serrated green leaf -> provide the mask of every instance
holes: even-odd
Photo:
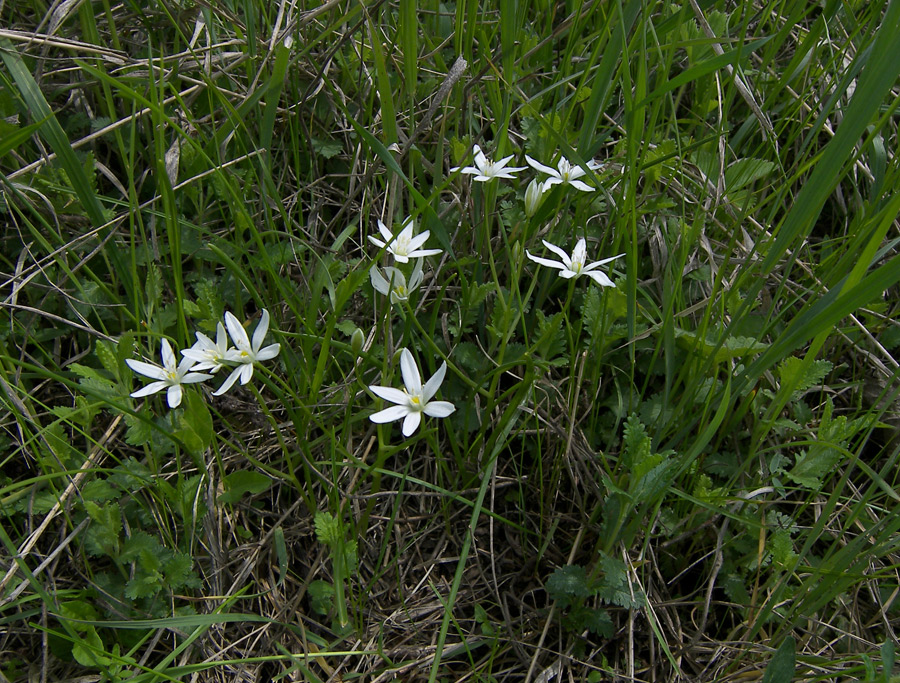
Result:
[[[760,353],[768,349],[769,345],[761,342],[751,337],[742,336],[736,337],[727,337],[721,347],[711,333],[704,339],[694,332],[682,329],[675,328],[675,337],[681,346],[689,350],[698,350],[705,355],[715,354],[713,359],[719,363],[748,355]]]
[[[627,566],[621,561],[602,552],[600,559],[600,565],[603,573],[601,581],[596,590],[596,594],[607,603],[627,608],[636,608],[642,605],[639,593],[634,595],[627,577]]]
[[[127,444],[134,446],[140,446],[149,443],[152,437],[152,427],[149,421],[140,418],[130,414],[125,414],[124,419],[126,426],[125,440]]]
[[[327,159],[331,159],[341,153],[343,149],[341,142],[337,140],[324,140],[313,137],[311,141],[313,149],[317,154]]]
[[[664,458],[660,463],[648,471],[632,486],[630,493],[635,503],[655,503],[659,497],[665,493],[677,471],[677,463]]]
[[[828,373],[833,369],[833,365],[830,361],[822,360],[816,360],[805,367],[805,360],[792,356],[783,360],[778,369],[779,377],[781,385],[794,387],[792,398],[797,399],[810,388],[819,385]]]
[[[546,583],[545,588],[549,596],[564,608],[581,599],[587,598],[592,594],[585,568],[578,565],[567,565],[562,567],[558,567],[548,579]]]
[[[134,531],[128,539],[122,544],[122,551],[119,559],[124,562],[137,562],[142,569],[155,571],[161,567],[163,556],[168,552],[161,544],[157,538],[144,531]]]
[[[164,562],[163,567],[163,573],[166,579],[166,583],[170,589],[177,589],[195,583],[197,579],[193,571],[193,562],[191,556],[180,552],[173,552],[171,557]]]
[[[133,600],[150,597],[158,594],[163,587],[162,575],[155,573],[153,574],[143,574],[132,579],[126,583],[125,595],[129,598]]]
[[[110,373],[116,381],[119,381],[119,369],[116,349],[110,342],[101,339],[96,341],[94,352],[104,369]]]
[[[727,192],[732,193],[756,181],[769,175],[775,170],[776,166],[774,162],[758,159],[740,159],[730,164],[725,171],[725,187]]]
[[[626,468],[630,471],[651,455],[651,448],[652,442],[639,418],[633,413],[626,421],[623,432],[623,446],[622,461]]]
[[[88,482],[81,490],[81,497],[86,500],[103,502],[119,498],[120,492],[105,479],[96,479]]]
[[[332,548],[336,547],[344,540],[339,521],[331,513],[324,511],[320,511],[315,514],[314,522],[316,535],[320,542]]]
[[[120,544],[119,538],[123,527],[120,510],[118,504],[114,502],[102,506],[89,500],[84,500],[83,505],[92,522],[85,533],[85,544],[89,554],[97,556],[105,554],[118,559]]]
[[[310,600],[310,607],[313,611],[321,616],[327,616],[332,609],[335,592],[334,588],[331,584],[321,580],[316,580],[311,582],[307,590]]]

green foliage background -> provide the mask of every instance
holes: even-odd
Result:
[[[0,4],[0,538],[0,680],[354,680],[488,681],[738,679],[751,669],[767,680],[893,680],[900,520],[897,514],[898,187],[897,136],[900,2],[553,2],[546,0],[267,3],[256,0],[52,3],[24,0]],[[256,369],[252,383],[219,397],[194,384],[174,411],[160,395],[138,400],[128,358],[158,359],[162,337],[183,349],[232,311],[252,329],[261,309],[269,310],[279,358]],[[457,406],[446,420],[427,419],[412,437],[367,419],[380,405],[366,387],[399,384],[397,350],[410,348],[426,378],[449,365],[438,397]],[[379,218],[396,230],[408,215],[443,253],[428,260],[424,284],[407,302],[393,306],[370,285],[370,267],[390,260],[369,242]],[[552,166],[561,155],[582,167],[595,193],[556,185],[530,217],[522,204],[532,168],[512,180],[480,184],[449,169],[470,164],[474,143],[493,159],[531,157]],[[537,266],[526,253],[546,256],[543,239],[568,251],[586,237],[590,261],[624,254],[608,266],[614,289]]]

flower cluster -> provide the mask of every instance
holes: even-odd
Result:
[[[529,217],[534,216],[543,200],[544,194],[555,185],[567,185],[584,192],[592,192],[596,189],[580,179],[586,175],[585,168],[594,172],[601,167],[600,163],[592,160],[587,162],[584,168],[571,162],[563,156],[558,159],[556,169],[545,165],[525,154],[525,162],[534,169],[548,176],[546,180],[541,181],[536,178],[529,183],[524,196],[525,213]],[[586,242],[584,238],[579,238],[571,257],[561,248],[544,240],[545,247],[560,257],[560,261],[534,256],[526,250],[527,257],[539,264],[560,270],[560,276],[567,279],[574,278],[583,274],[588,276],[601,286],[610,287],[615,285],[606,274],[595,269],[623,256],[622,254],[591,263],[586,265]],[[459,171],[464,174],[473,174],[476,181],[487,182],[495,178],[514,178],[516,172],[525,170],[525,167],[515,168],[505,167],[513,157],[509,156],[497,162],[489,161],[478,145],[474,145],[475,166],[450,168],[451,172]]]
[[[252,378],[254,364],[275,358],[281,349],[278,343],[262,347],[268,329],[270,318],[268,311],[264,309],[251,339],[238,319],[230,312],[225,312],[225,324],[218,322],[215,342],[201,332],[196,333],[197,341],[192,347],[181,351],[182,359],[176,364],[176,355],[167,339],[163,339],[161,344],[162,366],[132,359],[125,360],[129,367],[138,374],[157,380],[130,394],[135,398],[147,396],[166,389],[169,408],[175,408],[180,405],[183,395],[182,385],[210,380],[223,367],[233,368],[231,373],[213,395],[218,396],[224,394],[239,380],[243,386]],[[230,347],[228,336],[234,345]]]
[[[383,252],[392,256],[395,264],[382,269],[374,264],[369,272],[373,288],[393,304],[405,302],[424,280],[423,262],[425,257],[440,254],[442,250],[423,248],[430,235],[428,230],[416,235],[414,221],[410,216],[402,223],[400,231],[396,234],[381,221],[377,221],[379,236],[370,235],[368,239]],[[433,401],[446,373],[447,364],[443,362],[436,373],[424,384],[412,353],[404,347],[400,352],[400,368],[405,389],[376,385],[367,387],[376,396],[394,404],[370,415],[371,422],[380,423],[402,420],[402,432],[405,437],[410,437],[421,424],[422,416],[445,417],[454,412],[454,405],[446,401]],[[589,161],[582,167],[560,155],[555,168],[545,165],[526,155],[527,165],[549,177],[544,180],[533,179],[525,191],[525,211],[527,216],[533,217],[543,200],[544,194],[555,185],[568,185],[582,192],[592,192],[596,189],[582,180],[588,170],[595,171],[600,168],[599,162]],[[585,274],[601,286],[612,287],[615,283],[598,268],[622,256],[620,255],[587,264],[586,241],[582,236],[578,241],[571,256],[560,247],[543,240],[544,246],[559,257],[559,261],[535,256],[526,250],[527,257],[538,264],[559,270],[562,278],[570,279]],[[513,155],[492,162],[478,145],[473,145],[474,165],[450,168],[450,172],[473,176],[474,181],[486,183],[498,179],[512,179],[528,167],[509,167]]]
[[[374,289],[395,304],[408,300],[410,294],[418,288],[424,279],[423,266],[424,257],[440,254],[440,249],[422,249],[430,234],[429,230],[415,235],[415,221],[408,217],[403,223],[399,233],[395,236],[380,219],[377,223],[381,239],[369,235],[369,241],[393,256],[396,265],[383,267],[373,266],[370,271],[370,278]],[[420,425],[423,414],[433,417],[445,417],[454,412],[456,406],[446,401],[432,401],[442,382],[446,372],[446,361],[426,383],[422,383],[420,372],[410,351],[405,348],[400,351],[400,367],[405,389],[374,385],[368,387],[378,397],[396,404],[370,415],[370,420],[378,424],[403,419],[402,432],[405,437],[411,436]],[[398,265],[408,264],[411,259],[414,263],[408,277]]]

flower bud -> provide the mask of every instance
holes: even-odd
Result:
[[[530,218],[534,215],[542,202],[545,188],[544,184],[535,179],[533,179],[526,189],[524,201],[526,215]]]
[[[350,343],[351,349],[354,355],[358,357],[360,354],[363,348],[365,340],[365,336],[362,330],[358,327],[352,332]]]
[[[516,240],[513,244],[511,248],[512,252],[511,257],[512,264],[517,267],[524,259],[524,250],[520,241]]]

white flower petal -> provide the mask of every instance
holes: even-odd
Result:
[[[483,168],[489,164],[489,162],[480,147],[477,144],[473,146],[475,165],[479,168]]]
[[[582,236],[577,242],[575,247],[572,253],[571,262],[583,264],[586,259],[586,240]]]
[[[132,359],[126,359],[126,364],[134,371],[144,376],[154,379],[160,380],[167,377],[165,370],[158,366],[145,362]]]
[[[238,349],[243,350],[250,350],[250,341],[246,331],[237,318],[230,312],[225,312],[225,323],[233,342]]]
[[[405,437],[411,436],[419,426],[421,422],[421,412],[417,411],[413,411],[408,413],[403,421],[402,432]]]
[[[180,384],[191,383],[196,383],[205,381],[213,378],[213,375],[199,372],[191,372],[182,377]]]
[[[532,260],[539,264],[549,267],[557,269],[565,269],[568,267],[564,264],[559,262],[544,258],[535,256],[526,250],[526,255]]]
[[[266,361],[275,358],[280,352],[280,343],[276,343],[267,346],[259,350],[255,355],[256,361]]]
[[[418,250],[410,252],[407,256],[414,258],[420,258],[428,256],[436,255],[442,253],[442,249],[430,249],[426,250]],[[399,261],[399,257],[397,260]]]
[[[377,396],[383,399],[400,405],[407,406],[409,402],[409,395],[402,390],[391,387],[372,385],[367,388]]]
[[[593,279],[598,284],[605,287],[615,287],[614,283],[610,279],[610,278],[600,271],[593,271],[591,272],[585,272],[585,274]]]
[[[379,218],[377,221],[379,231],[386,242],[390,242],[393,238],[393,234]],[[380,244],[383,248],[384,243]]]
[[[444,361],[435,373],[424,386],[422,390],[422,395],[423,401],[427,404],[436,393],[443,381],[448,367]]]
[[[567,266],[571,265],[572,259],[570,259],[569,254],[565,252],[562,248],[552,244],[545,240],[541,240],[545,247],[561,258],[563,264]]]
[[[182,386],[179,384],[174,384],[168,388],[167,395],[167,400],[169,407],[174,409],[179,406],[182,400],[183,392]]]
[[[170,372],[174,372],[176,369],[177,362],[171,346],[167,339],[163,338],[161,345],[161,354],[163,362],[163,367]]]
[[[432,401],[427,404],[423,412],[427,415],[438,418],[447,417],[455,411],[455,407],[453,403],[445,401]]]
[[[270,315],[266,309],[262,310],[261,318],[254,332],[252,340],[252,348],[254,351],[258,351],[262,344],[267,333],[270,319]]]
[[[422,262],[421,260],[416,260],[407,288],[409,293],[418,288],[424,278]]]
[[[167,388],[168,384],[162,381],[158,381],[147,385],[144,387],[130,394],[131,397],[136,398],[144,397],[160,391]]]
[[[525,159],[528,164],[534,169],[549,175],[552,176],[556,176],[558,181],[559,172],[555,169],[553,169],[538,162],[527,155],[525,155]]]
[[[400,364],[402,377],[407,391],[410,395],[419,394],[422,390],[422,383],[420,373],[411,352],[405,348],[401,351]]]
[[[380,424],[395,421],[406,417],[409,413],[409,409],[405,406],[394,405],[384,409],[369,416],[370,421]]]
[[[587,192],[592,192],[596,190],[596,188],[592,187],[581,181],[569,178],[571,179],[567,182],[572,186],[579,190]]]
[[[407,252],[408,254],[420,248],[427,240],[430,235],[430,231],[427,230],[415,236],[409,235],[407,246]]]
[[[241,365],[232,371],[220,387],[219,389],[213,392],[213,396],[219,396],[225,393],[233,386],[239,375],[242,369]]]
[[[587,267],[591,268],[598,266],[601,266],[613,261],[626,255],[624,253],[611,257],[609,257],[593,263]]]
[[[239,368],[240,374],[240,384],[245,385],[251,380],[253,373],[253,363],[251,362],[249,363],[245,363]]]
[[[387,279],[381,273],[377,266],[373,266],[370,270],[370,278],[373,288],[378,292],[385,296],[389,294],[390,290],[390,285]]]

